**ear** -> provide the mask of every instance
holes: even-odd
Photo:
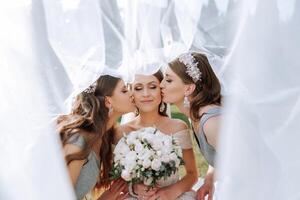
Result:
[[[195,90],[196,86],[195,84],[187,84],[185,87],[184,95],[187,96],[191,95]]]
[[[111,108],[112,106],[112,99],[111,98],[106,96],[105,99],[105,105],[107,108]]]

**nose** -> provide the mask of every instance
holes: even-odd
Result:
[[[143,96],[149,96],[149,92],[147,88],[146,87],[143,91]]]

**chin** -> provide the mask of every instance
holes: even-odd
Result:
[[[168,98],[163,97],[162,100],[163,102],[168,103],[173,103],[171,102],[170,102]]]
[[[158,107],[153,107],[149,108],[151,107],[145,108],[145,107],[142,109],[140,109],[140,112],[145,112],[143,113],[147,112],[145,113],[150,112],[151,112],[158,109]]]

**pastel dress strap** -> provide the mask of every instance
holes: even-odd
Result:
[[[179,143],[182,149],[191,149],[192,147],[192,143],[190,133],[189,134],[189,129],[184,129],[186,130],[182,130],[177,132],[173,134],[173,136]]]

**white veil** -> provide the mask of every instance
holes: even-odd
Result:
[[[1,158],[0,173],[0,199],[23,199],[27,200],[38,199],[74,199],[74,195],[71,187],[59,144],[58,134],[55,134],[54,128],[51,123],[51,119],[54,113],[61,113],[65,110],[62,103],[68,95],[67,92],[71,86],[63,67],[51,49],[47,40],[43,9],[43,5],[39,0],[33,3],[26,1],[20,1],[16,2],[10,1],[5,4],[1,2],[0,11],[0,23],[2,30],[0,34],[0,83],[1,99],[0,108],[1,112],[0,119],[1,128],[0,137],[0,154]]]
[[[219,159],[220,175],[220,191],[218,199],[225,200],[251,200],[264,200],[268,199],[277,200],[293,200],[300,199],[299,184],[300,176],[300,162],[298,158],[300,151],[299,145],[300,97],[299,65],[300,39],[300,2],[292,0],[283,1],[265,0],[261,1],[245,1],[239,16],[240,23],[238,34],[230,56],[228,58],[228,62],[232,68],[231,72],[233,76],[230,86],[232,93],[226,100],[222,136],[220,142],[221,146]]]
[[[300,162],[296,159],[300,151],[297,146],[299,113],[299,63],[300,41],[298,36],[300,31],[300,3],[294,0],[271,0],[253,1],[217,0],[212,1],[184,0],[118,0],[42,0],[0,2],[0,24],[2,28],[0,34],[0,68],[1,112],[0,153],[3,163],[0,167],[0,199],[74,199],[62,157],[58,137],[51,122],[52,117],[69,111],[64,102],[70,96],[74,96],[90,85],[102,74],[108,74],[132,80],[135,73],[153,74],[162,65],[180,54],[189,50],[201,51],[206,53],[223,86],[223,92],[226,96],[224,118],[220,142],[221,146],[219,163],[220,175],[220,199],[299,199],[298,185]]]

